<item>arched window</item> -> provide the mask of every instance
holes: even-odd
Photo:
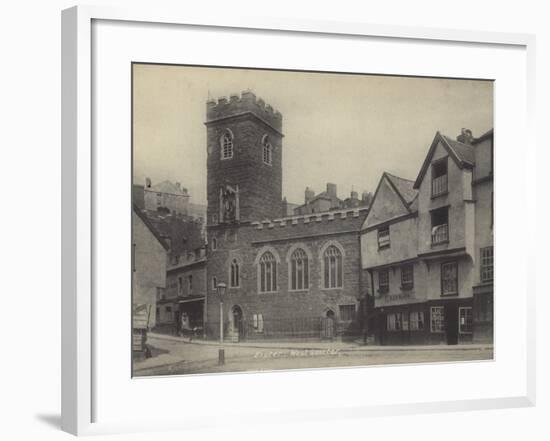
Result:
[[[263,135],[265,136],[262,138],[263,156],[263,162],[268,165],[272,165],[272,146],[267,135]]]
[[[228,159],[233,157],[233,135],[232,133],[228,128],[223,134],[220,140],[221,148],[221,158],[224,159]]]
[[[259,286],[260,292],[273,292],[277,290],[277,263],[274,256],[271,252],[267,251],[260,257],[259,263],[259,272],[260,282]]]
[[[233,287],[239,287],[240,285],[240,280],[239,265],[237,259],[233,259],[231,263],[230,280],[230,286]]]
[[[343,260],[341,251],[335,246],[331,244],[325,251],[323,255],[324,271],[324,288],[338,288],[342,287],[343,269],[342,264]]]
[[[305,290],[309,289],[309,262],[308,257],[306,253],[303,249],[299,248],[292,253],[290,260],[290,290]]]

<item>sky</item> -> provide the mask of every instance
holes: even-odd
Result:
[[[339,198],[349,197],[350,190],[374,192],[383,171],[414,180],[437,131],[455,139],[462,128],[470,128],[477,137],[493,127],[493,82],[487,81],[262,70],[135,64],[133,80],[133,135],[134,183],[144,183],[146,177],[151,178],[153,184],[166,180],[180,183],[188,189],[193,203],[206,204],[206,101],[249,89],[283,115],[283,194],[290,203],[303,203],[305,186],[310,186],[317,193],[325,190],[327,181],[337,184]]]

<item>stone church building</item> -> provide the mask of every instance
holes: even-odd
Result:
[[[330,338],[361,335],[364,325],[361,318],[365,316],[368,284],[362,279],[360,231],[368,210],[368,204],[333,205],[327,210],[289,216],[282,195],[282,178],[283,132],[282,115],[251,92],[247,92],[207,103],[206,127],[207,131],[207,229],[208,245],[206,265],[207,292],[206,305],[206,334],[213,339],[219,337],[220,314],[217,284],[223,282],[228,286],[223,300],[224,334],[232,341],[259,338]]]

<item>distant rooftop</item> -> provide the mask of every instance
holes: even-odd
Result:
[[[146,178],[145,190],[154,192],[185,196],[189,196],[186,188],[182,187],[179,182],[174,183],[168,180],[163,181],[159,183],[152,185],[150,179]]]

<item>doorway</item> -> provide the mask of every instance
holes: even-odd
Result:
[[[330,309],[325,312],[325,317],[322,317],[322,338],[329,339],[333,339],[335,335],[335,312]]]
[[[445,325],[446,341],[448,345],[454,345],[458,344],[458,306],[454,304],[450,304],[445,306]]]
[[[243,336],[243,313],[241,308],[237,305],[234,305],[231,311],[232,315],[232,327],[233,339],[237,341]]]

